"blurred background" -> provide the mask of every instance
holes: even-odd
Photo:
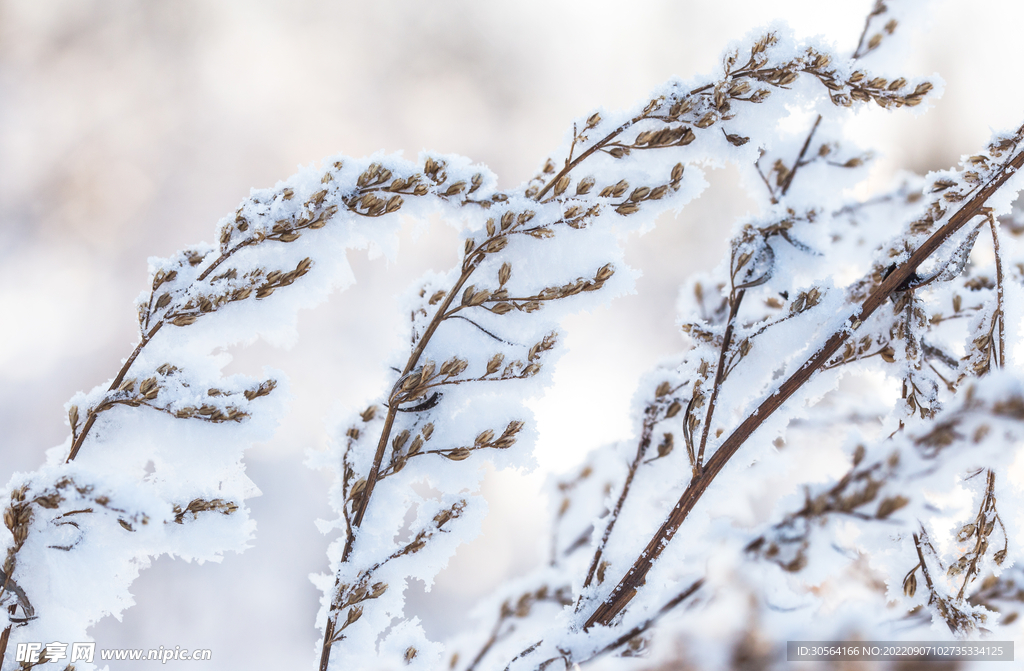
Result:
[[[358,157],[383,149],[414,157],[421,148],[463,154],[494,169],[503,188],[529,178],[579,115],[633,104],[670,76],[710,72],[727,43],[774,19],[785,18],[800,36],[822,35],[851,52],[874,0],[740,0],[712,3],[672,0],[592,1],[349,0],[0,0],[0,483],[41,463],[44,451],[66,439],[63,405],[74,392],[108,382],[136,339],[133,301],[146,284],[146,260],[213,237],[213,225],[255,187],[265,187],[336,151]],[[326,570],[326,539],[313,527],[314,517],[329,517],[326,477],[303,466],[305,450],[323,449],[328,437],[325,419],[342,407],[360,407],[384,385],[380,360],[401,343],[403,320],[392,299],[427,269],[445,270],[456,262],[458,247],[453,230],[439,225],[415,240],[409,224],[396,264],[352,254],[358,285],[299,318],[299,343],[288,352],[259,344],[237,351],[231,370],[256,373],[266,364],[288,371],[296,398],[275,439],[248,452],[246,470],[264,494],[249,502],[259,526],[253,549],[201,567],[161,557],[133,586],[138,605],[93,629],[101,648],[211,648],[217,669],[299,668],[313,664],[317,594],[307,574]],[[423,619],[429,635],[441,637],[466,625],[469,604],[508,577],[523,574],[544,558],[537,523],[549,515],[538,492],[546,477],[572,466],[589,448],[630,434],[629,406],[638,376],[681,345],[673,309],[679,285],[690,273],[717,265],[732,221],[754,207],[739,188],[735,169],[711,173],[712,187],[681,216],[630,242],[627,260],[644,272],[634,296],[620,298],[609,308],[570,319],[555,386],[538,406],[540,467],[533,473],[488,473],[484,488],[492,509],[480,539],[463,547],[429,594],[418,583],[409,587],[410,611]],[[854,136],[883,150],[875,171],[879,180],[899,166],[920,172],[949,166],[984,143],[991,131],[1020,124],[1024,91],[1004,69],[1019,57],[1018,42],[1003,35],[1008,26],[1024,25],[1024,3],[974,0],[968,13],[962,3],[934,2],[921,15],[901,75],[942,74],[945,96],[924,116],[863,111],[853,125]]]

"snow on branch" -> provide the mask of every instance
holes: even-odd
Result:
[[[629,111],[596,110],[578,119],[534,177],[516,189],[499,190],[491,172],[455,155],[333,157],[269,189],[256,191],[218,225],[215,240],[151,262],[151,284],[138,300],[139,342],[112,379],[68,403],[69,437],[36,473],[16,474],[6,489],[0,599],[7,620],[0,641],[0,668],[15,669],[10,646],[34,640],[86,640],[88,626],[131,605],[130,583],[152,558],[166,553],[202,562],[245,549],[254,529],[244,500],[256,490],[243,472],[243,450],[271,435],[288,387],[284,373],[269,370],[259,379],[223,375],[219,348],[260,337],[288,341],[297,311],[352,283],[346,250],[395,248],[399,216],[443,215],[461,230],[461,257],[455,268],[423,277],[402,301],[410,323],[406,344],[391,356],[388,390],[342,421],[330,449],[309,461],[333,473],[330,562],[330,572],[312,577],[321,590],[319,668],[547,669],[583,664],[618,670],[629,656],[699,668],[777,659],[773,644],[794,638],[886,637],[894,616],[915,632],[934,623],[949,637],[974,637],[999,626],[1000,613],[1021,600],[1016,573],[1018,486],[1007,473],[1024,436],[1024,389],[1015,352],[1024,263],[1016,244],[1023,218],[1009,206],[1022,186],[1024,127],[1001,134],[955,169],[902,180],[868,199],[850,198],[874,154],[842,139],[849,108],[872,103],[889,110],[919,107],[936,89],[930,80],[876,75],[870,69],[899,38],[897,16],[881,1],[870,11],[854,55],[845,58],[819,42],[801,43],[778,25],[728,49],[716,73],[689,81],[671,80]],[[707,184],[702,168],[727,162],[740,167],[761,211],[735,224],[727,256],[713,273],[692,277],[682,291],[680,325],[688,347],[647,375],[637,395],[634,439],[602,447],[550,489],[554,510],[548,565],[503,587],[479,609],[481,626],[442,646],[405,613],[404,591],[414,577],[429,585],[461,545],[479,534],[487,506],[478,492],[485,462],[501,468],[529,468],[536,429],[526,404],[550,385],[566,317],[631,291],[637,273],[624,263],[623,239],[698,197]],[[795,490],[741,521],[737,491],[763,491],[787,467]],[[846,465],[837,473],[803,472],[801,464],[823,449]],[[792,110],[810,110],[812,121],[797,135],[782,128]],[[843,378],[875,386],[866,399]]]

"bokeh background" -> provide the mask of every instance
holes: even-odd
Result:
[[[265,187],[330,154],[366,155],[381,150],[458,152],[490,166],[506,188],[526,180],[576,119],[598,106],[627,107],[673,74],[686,77],[713,69],[725,44],[774,19],[786,19],[800,36],[823,35],[850,52],[874,0],[739,0],[714,3],[682,1],[456,0],[0,0],[0,482],[40,464],[44,450],[66,439],[63,405],[74,392],[108,382],[136,339],[133,301],[146,284],[146,260],[213,236],[213,225],[254,187]],[[265,363],[289,372],[296,398],[275,439],[250,451],[246,469],[264,495],[249,502],[259,526],[253,549],[203,567],[162,557],[134,584],[137,606],[93,629],[100,648],[212,648],[216,669],[307,668],[313,664],[318,596],[307,574],[326,570],[326,543],[312,521],[328,515],[326,477],[303,466],[304,453],[327,444],[326,419],[343,407],[360,407],[384,385],[380,360],[401,342],[403,323],[392,298],[428,269],[445,270],[456,262],[458,245],[453,230],[440,225],[415,240],[408,225],[396,264],[352,254],[358,285],[300,317],[298,345],[286,352],[258,344],[236,351],[230,371],[258,372]],[[484,488],[492,509],[480,539],[464,547],[428,594],[418,583],[409,588],[410,609],[436,638],[464,627],[474,598],[543,560],[539,526],[548,513],[539,489],[549,474],[566,469],[592,446],[630,434],[629,405],[638,375],[681,346],[673,309],[679,285],[693,270],[708,270],[721,258],[730,225],[754,205],[738,188],[735,169],[715,170],[710,190],[680,216],[631,241],[626,258],[644,272],[634,296],[618,299],[611,307],[570,320],[554,389],[538,403],[537,471],[488,473]],[[976,0],[927,4],[900,74],[943,75],[946,94],[926,116],[862,112],[853,123],[852,135],[881,149],[876,181],[900,167],[920,171],[948,167],[983,144],[992,128],[1016,127],[1024,115],[1024,92],[1015,69],[1020,53],[1013,26],[1024,25],[1024,2]]]

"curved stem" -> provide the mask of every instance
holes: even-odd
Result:
[[[114,391],[120,386],[129,370],[141,352],[161,328],[164,322],[160,321],[147,333],[143,334],[142,340],[124,363],[108,389],[108,392]],[[99,413],[90,411],[83,427],[75,439],[65,463],[69,463],[76,458],[88,434],[95,423]]]

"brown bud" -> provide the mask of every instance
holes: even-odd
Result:
[[[352,487],[349,494],[349,500],[356,500],[362,494],[366,487],[366,479],[360,478]]]
[[[568,175],[564,175],[556,181],[553,190],[553,195],[558,196],[565,192],[568,187],[570,183],[570,178]]]
[[[672,433],[668,433],[664,433],[662,442],[658,446],[658,457],[664,457],[671,453],[674,447],[674,437]]]
[[[906,596],[910,598],[913,598],[916,592],[917,584],[916,575],[916,571],[908,575],[903,584],[903,591]]]
[[[349,610],[346,620],[345,624],[341,628],[342,630],[357,621],[361,616],[363,612],[362,606],[356,606]]]
[[[975,534],[977,530],[976,525],[972,524],[968,524],[962,527],[958,533],[957,538],[958,541],[963,542],[967,540]]]
[[[586,176],[577,184],[576,193],[578,195],[584,195],[590,192],[595,183],[595,178],[592,176]]]
[[[181,327],[190,325],[196,322],[197,317],[193,315],[180,315],[171,320],[171,322],[173,325]]]
[[[911,501],[901,495],[884,499],[879,505],[876,515],[876,519],[884,519],[893,513],[907,505]]]

